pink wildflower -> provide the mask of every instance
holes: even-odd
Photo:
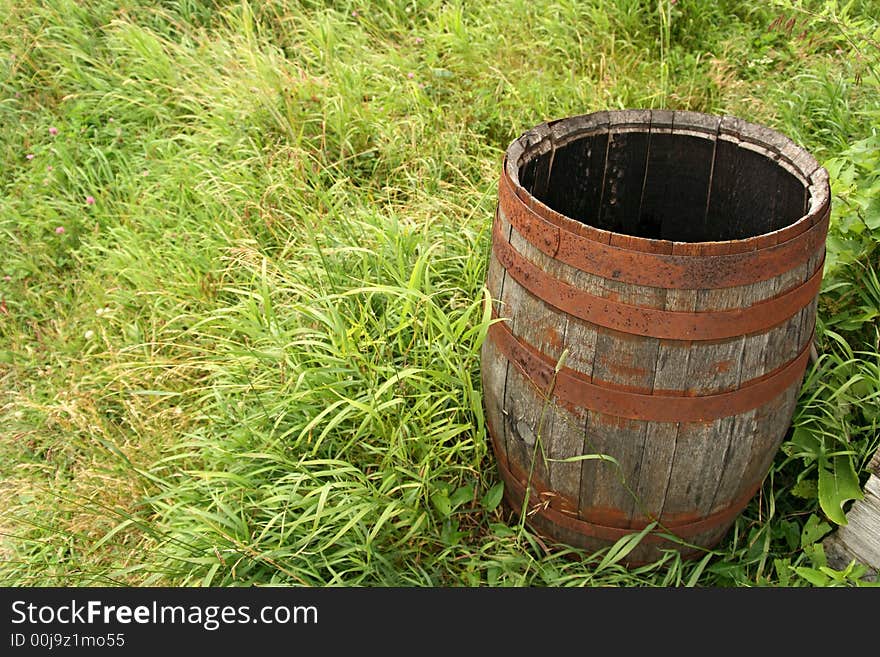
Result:
[[[26,160],[30,160],[34,159],[34,154],[30,153],[26,154]]]
[[[55,233],[60,235],[65,233],[66,232],[64,227],[63,226],[59,226],[55,228]]]
[[[49,128],[49,131],[50,135],[55,136],[57,135],[59,131],[57,127],[53,126]]]
[[[412,79],[414,78],[414,74],[413,72],[409,72],[407,75],[407,78]]]
[[[96,201],[94,197],[90,195],[86,197],[86,204],[89,205],[94,205]]]

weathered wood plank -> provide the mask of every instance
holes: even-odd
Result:
[[[517,402],[523,417],[517,419],[515,433],[530,440],[529,431],[541,440],[538,450],[542,457],[536,464],[535,471],[537,476],[560,495],[559,507],[576,515],[580,493],[581,463],[570,459],[582,455],[584,441],[582,428],[585,412],[572,411],[553,402],[551,390],[540,391],[545,398],[532,404],[520,398]],[[566,353],[565,367],[575,367],[586,362],[591,366],[592,353],[595,342],[595,328],[581,321],[569,331],[574,319],[552,307],[523,288],[511,276],[506,283],[510,288],[511,302],[518,305],[517,317],[512,327],[514,334],[525,342],[558,362]],[[549,257],[527,241],[514,229],[511,233],[511,245],[525,257],[558,280],[573,282],[578,276],[579,272]],[[569,359],[568,340],[575,340],[571,350],[574,357]]]
[[[752,448],[747,464],[742,475],[742,484],[744,488],[756,485],[763,480],[769,470],[776,453],[790,426],[792,416],[800,390],[800,382],[796,382],[777,398],[758,408],[755,417],[756,423],[751,442]]]
[[[555,172],[553,184],[547,191],[546,198],[540,199],[548,206],[573,219],[592,224],[596,221],[602,190],[604,164],[607,147],[608,135],[605,131],[598,134],[573,141],[557,149],[553,167]]]
[[[526,472],[533,472],[539,481],[548,481],[543,459],[539,459],[533,466],[533,456],[536,452],[535,443],[539,431],[543,434],[543,427],[539,427],[540,412],[539,393],[527,379],[519,373],[515,365],[508,362],[505,375],[505,385],[501,395],[501,416],[505,448],[508,460]],[[501,291],[500,304],[511,330],[516,334],[520,325],[529,323],[522,320],[522,306],[528,304],[527,293],[505,272]],[[500,227],[500,234],[508,236],[508,242],[512,240],[515,232],[499,206],[496,212],[496,218]]]
[[[736,420],[735,415],[708,422],[682,423],[677,438],[676,451],[662,515],[663,520],[671,522],[688,517],[707,515],[713,505]],[[691,344],[688,362],[688,392],[693,395],[711,394],[736,388],[740,380],[744,338],[709,343],[697,342]],[[735,288],[714,290],[697,291],[696,310],[700,312],[738,307],[742,303],[741,292]],[[720,250],[708,244],[700,247],[703,255]]]
[[[717,140],[711,197],[708,209],[709,221],[713,223],[718,240],[735,240],[759,235],[768,231],[774,212],[775,194],[767,193],[767,180],[775,181],[775,165],[769,162],[767,156],[744,147],[745,143],[729,135],[723,135]]]
[[[815,314],[812,303],[787,321],[767,331],[767,343],[762,373],[770,372],[789,362],[800,353],[810,335],[802,335],[807,325],[811,334]],[[776,286],[776,294],[781,293],[806,281],[814,271],[822,257],[819,253],[806,263],[774,279]]]
[[[638,484],[636,488],[640,514],[639,520],[659,519],[664,506],[675,457],[678,435],[681,428],[680,423],[669,423],[649,422],[646,427],[644,449]],[[688,386],[688,366],[691,345],[690,341],[670,340],[659,340],[652,390],[685,390]],[[668,289],[664,297],[664,310],[686,312],[695,312],[697,301],[697,290]],[[695,244],[678,243],[673,246],[673,254],[680,255],[699,253],[700,246]]]
[[[494,444],[499,452],[498,456],[503,460],[508,459],[503,408],[509,363],[488,337],[481,347],[481,377],[485,410]],[[494,310],[500,318],[507,318],[509,314],[502,302],[503,290],[507,275],[501,264],[490,249],[486,278],[486,286],[489,292]]]
[[[598,509],[609,508],[618,509],[628,526],[634,515],[641,516],[637,509],[635,494],[639,479],[639,472],[643,459],[647,422],[609,417],[601,413],[589,412],[589,439],[595,449],[616,459],[617,464],[606,461],[595,461],[593,469],[593,488],[588,498],[582,497],[582,507],[588,503]],[[640,391],[651,391],[654,382],[659,340],[655,338],[643,338],[605,329],[597,333],[596,354],[593,370],[593,378],[607,386]],[[648,307],[662,307],[665,301],[665,290],[621,283],[614,281],[604,281],[605,295],[614,297],[624,303]]]
[[[481,348],[481,375],[484,403],[488,428],[499,459],[503,462],[508,459],[507,440],[505,432],[505,422],[503,409],[509,364],[507,360],[499,351],[492,341],[487,338]]]
[[[777,176],[777,203],[769,230],[776,231],[789,225],[806,213],[807,191],[803,183],[798,180],[795,176],[780,165],[776,168]]]
[[[645,172],[648,141],[648,132],[643,130],[632,131],[625,125],[630,122],[646,126],[650,125],[650,113],[642,109],[616,113],[610,126],[602,196],[598,219],[600,228],[626,234],[633,234],[637,228]]]
[[[676,193],[670,177],[678,167],[674,158],[676,138],[672,134],[673,112],[668,110],[653,110],[651,114],[651,122],[647,152],[645,177],[639,205],[638,218],[635,234],[639,236],[654,239],[663,238],[663,226],[676,212]]]
[[[554,416],[549,411],[551,404],[546,390],[540,389],[515,366],[511,365],[509,369],[504,400],[505,433],[507,438],[507,446],[510,460],[530,476],[529,482],[541,488],[550,488],[549,474],[546,461],[547,445],[554,433]]]
[[[663,217],[661,238],[680,241],[700,241],[717,239],[714,228],[706,225],[706,206],[715,146],[715,140],[696,137],[675,136],[673,143],[673,157],[677,164],[670,176],[669,184],[679,203],[667,209]]]
[[[723,464],[721,479],[712,510],[722,506],[743,487],[743,482],[751,481],[753,474],[765,461],[754,463],[755,456],[770,445],[778,446],[788,429],[798,392],[789,390],[780,402],[781,409],[770,415],[767,409],[757,409],[737,417],[732,430],[733,437]],[[797,355],[810,339],[815,321],[815,300],[787,322],[764,333],[746,336],[744,357],[741,383],[772,371],[788,362]],[[749,290],[754,297],[766,298],[807,280],[821,260],[821,253],[814,256],[804,265],[782,276],[751,286]]]

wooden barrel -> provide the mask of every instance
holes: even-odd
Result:
[[[718,544],[759,488],[790,425],[812,343],[830,209],[828,174],[810,154],[776,131],[735,118],[688,112],[630,110],[593,113],[543,124],[516,139],[507,150],[501,174],[487,278],[495,318],[482,348],[481,366],[487,424],[509,504],[518,511],[527,498],[527,519],[533,529],[555,540],[594,552],[656,521],[657,526],[630,555],[629,564],[652,561],[670,547],[691,558]]]

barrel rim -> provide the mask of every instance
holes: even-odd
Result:
[[[625,110],[605,110],[548,121],[533,128],[512,141],[505,152],[501,174],[507,177],[516,194],[535,213],[566,231],[607,244],[624,240],[627,249],[652,253],[671,253],[684,256],[700,256],[709,253],[735,253],[753,251],[781,244],[796,237],[821,220],[830,206],[830,185],[828,172],[809,152],[778,131],[731,115],[721,116],[689,111],[629,109]],[[761,152],[798,178],[809,194],[809,209],[798,220],[774,231],[734,240],[688,242],[644,237],[605,230],[579,221],[556,211],[538,199],[520,184],[519,171],[525,156],[533,157],[591,134],[615,132],[651,131],[656,126],[657,130],[706,138],[736,140],[740,146]]]

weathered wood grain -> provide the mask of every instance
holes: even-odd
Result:
[[[707,422],[681,422],[676,440],[676,448],[661,517],[664,522],[679,522],[709,514],[715,498],[723,463],[733,436],[732,432],[737,416],[730,416]],[[735,389],[740,381],[744,338],[740,337],[728,340],[712,342],[694,342],[690,344],[687,362],[687,392],[692,395],[703,395]],[[738,307],[742,304],[741,290],[734,288],[696,291],[695,310],[700,312]],[[716,254],[726,246],[705,244],[700,247],[700,255]]]
[[[650,112],[643,110],[628,110],[617,114],[608,131],[609,137],[605,165],[603,186],[598,219],[600,228],[631,235],[637,228],[646,164],[648,141],[648,133],[644,130],[632,131],[630,124],[650,126]]]
[[[507,381],[508,361],[499,351],[493,341],[486,339],[481,346],[481,378],[485,409],[488,425],[495,434],[492,438],[502,453],[497,455],[504,460],[508,459],[503,411],[503,403]],[[507,277],[506,272],[490,249],[486,280],[486,286],[492,300],[493,309],[499,318],[506,318],[509,314],[501,301],[505,282]]]
[[[593,471],[592,489],[582,491],[582,506],[587,503],[598,509],[613,509],[619,512],[627,526],[637,508],[635,493],[639,479],[639,472],[643,459],[647,422],[613,417],[591,411],[589,415],[588,441],[596,452],[613,457],[617,461],[594,461],[589,469]],[[598,333],[593,371],[594,380],[602,381],[603,385],[650,392],[654,380],[659,340],[655,338],[642,338],[606,329]],[[604,281],[605,294],[612,295],[624,303],[652,307],[662,306],[666,290],[624,284],[614,281]]]
[[[647,427],[641,474],[637,489],[642,512],[642,520],[659,519],[665,504],[682,423],[670,423],[650,422]],[[683,391],[689,387],[688,373],[692,342],[680,340],[659,340],[657,358],[652,391]],[[696,310],[697,290],[668,289],[664,299],[664,309],[671,311],[692,312]],[[674,243],[673,253],[677,255],[699,255],[700,244]]]
[[[657,239],[664,237],[663,230],[664,223],[668,224],[676,214],[677,205],[675,184],[672,178],[677,167],[674,157],[676,137],[672,136],[673,122],[673,111],[652,111],[646,158],[646,166],[638,213],[638,222],[635,234],[646,238]],[[673,239],[671,232],[667,230],[666,239]]]
[[[552,389],[538,391],[524,378],[517,376],[509,386],[505,406],[513,415],[512,434],[520,436],[528,446],[533,446],[537,438],[540,442],[535,450],[540,456],[533,470],[538,479],[560,494],[559,506],[573,513],[577,511],[580,489],[580,462],[571,460],[581,455],[583,447],[583,436],[579,428],[583,422],[584,413],[573,412],[553,402]],[[571,367],[566,344],[569,338],[568,331],[572,318],[550,306],[510,278],[508,282],[508,302],[518,308],[511,328],[515,336],[558,362],[565,353],[564,363]],[[526,240],[515,229],[511,231],[510,244],[525,257],[559,280],[572,280],[577,272],[546,255]],[[586,327],[582,324],[572,330],[572,338],[585,338],[585,342],[573,345],[576,355],[574,362],[584,358],[587,351],[591,354],[595,338],[589,335]]]
[[[541,395],[517,369],[514,364],[508,362],[505,374],[505,384],[500,400],[500,411],[503,429],[498,429],[503,435],[506,454],[509,461],[519,466],[523,471],[532,473],[541,481],[546,481],[543,458],[533,464],[533,457],[536,452],[536,441],[539,431],[543,434],[543,428],[537,426],[540,417]],[[523,296],[522,288],[516,285],[514,279],[505,272],[500,297],[500,306],[510,328],[516,333],[518,324],[523,324],[522,316]],[[500,224],[500,235],[506,235],[508,243],[513,237],[514,231],[499,207],[496,212],[496,221]]]
[[[554,170],[558,178],[545,197],[538,198],[565,215],[581,221],[594,223],[600,203],[605,159],[608,143],[607,131],[566,144],[556,150],[554,161]]]

